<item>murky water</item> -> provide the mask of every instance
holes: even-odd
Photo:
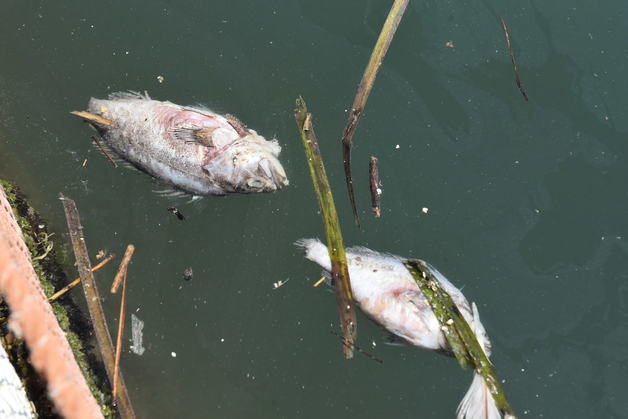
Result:
[[[317,266],[304,260],[291,244],[300,237],[322,236],[322,227],[292,114],[295,97],[303,95],[315,117],[315,125],[335,193],[347,243],[429,260],[477,302],[494,345],[493,359],[511,402],[522,417],[628,417],[628,284],[628,191],[627,49],[628,27],[624,2],[554,2],[411,2],[379,77],[355,137],[354,171],[364,231],[358,231],[352,223],[342,175],[339,138],[358,81],[391,1],[321,1],[227,2],[177,1],[82,2],[4,1],[0,32],[0,176],[17,182],[51,223],[61,245],[68,246],[59,191],[77,200],[91,252],[104,249],[122,254],[127,242],[137,247],[129,278],[128,308],[145,322],[143,357],[126,351],[122,361],[131,396],[140,417],[309,418],[451,417],[472,378],[454,360],[415,348],[383,346],[381,330],[361,316],[358,343],[385,361],[382,366],[359,354],[351,361],[342,360],[339,340],[329,332],[338,326],[335,299],[329,291],[310,286],[320,276]],[[218,111],[233,113],[264,135],[278,137],[291,186],[277,194],[206,199],[192,204],[157,196],[160,186],[143,174],[111,166],[90,143],[91,129],[67,112],[85,107],[89,97],[125,89],[146,90],[154,97],[184,104],[203,103]],[[376,221],[369,212],[367,168],[370,155],[378,156],[383,187],[383,217]],[[498,15],[506,18],[530,103],[517,91]],[[115,326],[119,299],[103,293],[111,324]],[[165,209],[175,204],[188,218],[182,223]],[[114,266],[97,276],[108,285]],[[188,283],[181,275],[191,266],[195,277]],[[272,283],[289,280],[276,290]]]

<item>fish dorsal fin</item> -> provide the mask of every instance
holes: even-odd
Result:
[[[230,114],[227,114],[224,116],[227,121],[236,131],[240,137],[243,137],[249,135],[249,130],[248,130],[246,125],[236,117],[235,116]]]
[[[128,90],[130,91],[122,91],[110,93],[108,96],[108,100],[127,100],[131,99],[136,100],[151,100],[151,98],[145,90],[143,94],[140,92],[134,91]]]

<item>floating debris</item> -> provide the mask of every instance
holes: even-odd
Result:
[[[130,244],[127,247],[118,271],[114,279],[114,281],[110,289],[111,293],[116,293],[119,286],[122,280],[126,277],[127,273],[128,266],[135,249],[134,245]]]
[[[358,352],[368,357],[368,358],[381,364],[383,364],[384,361],[380,358],[373,355],[364,350],[358,346],[354,344],[351,345],[352,349],[356,349]],[[339,334],[332,330],[329,331],[334,335],[339,337],[344,345],[348,345],[348,344],[344,338]],[[375,346],[375,342],[373,342],[373,346]]]
[[[446,46],[450,48],[454,48],[455,46],[453,42],[451,41],[449,41],[445,43],[445,47]]]
[[[527,95],[525,91],[519,74],[519,70],[516,61],[512,47],[509,33],[508,29],[503,17],[499,16],[500,21],[504,32],[506,41],[514,71],[516,84],[524,98],[527,102],[529,100]]]
[[[159,76],[158,74],[157,79],[160,84],[164,82],[165,80],[164,76],[160,75]]]
[[[178,219],[183,221],[184,220],[187,218],[175,207],[168,207],[167,210],[177,216]]]
[[[321,284],[327,280],[328,279],[324,276],[320,278],[317,282],[313,284],[313,287],[317,287]]]
[[[186,268],[183,273],[183,278],[185,281],[189,281],[193,279],[193,270],[190,266],[189,268]]]
[[[425,207],[424,207],[421,209],[422,213],[427,214],[429,212],[429,208]]]
[[[409,0],[395,0],[384,23],[374,47],[360,83],[347,121],[343,131],[342,142],[343,160],[346,184],[348,193],[355,222],[358,227],[360,226],[352,180],[351,167],[351,158],[352,138],[356,129],[359,119],[364,109],[376,77],[396,31],[408,4]]]
[[[277,281],[278,282],[273,283],[273,288],[276,289],[286,284],[289,280],[289,279],[285,280],[286,281],[281,280]]]
[[[378,162],[377,157],[371,156],[370,160],[369,169],[369,175],[370,185],[372,210],[378,218],[381,216],[380,207],[380,198],[382,191],[380,187],[378,168]]]
[[[85,158],[82,164],[82,167],[86,167],[88,161],[87,157],[86,160]]]
[[[95,256],[97,260],[98,260],[102,259],[105,255],[106,253],[103,249],[99,250]]]
[[[143,334],[144,322],[132,313],[131,315],[132,327],[132,344],[130,347],[131,351],[137,355],[141,356],[145,352],[145,348],[143,346]]]
[[[176,358],[177,355],[176,352],[172,351],[174,352],[171,352],[171,357]]]

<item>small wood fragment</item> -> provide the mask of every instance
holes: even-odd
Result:
[[[51,302],[57,299],[68,291],[72,288],[80,283],[81,278],[79,277],[51,296],[47,301]],[[92,268],[92,273],[98,270],[106,264],[115,257],[115,254],[111,254],[97,265]]]
[[[89,159],[84,159],[83,164],[82,162],[82,167],[86,167],[88,160]]]
[[[371,194],[371,204],[372,210],[378,218],[381,216],[380,207],[380,202],[381,190],[379,180],[378,166],[378,162],[377,157],[371,156],[370,160],[369,169],[370,188]]]
[[[95,136],[91,136],[91,138],[97,145],[101,151],[108,159],[112,164],[115,168],[116,167],[118,166],[114,159],[113,159],[102,145],[99,140]]]
[[[130,244],[127,247],[118,271],[114,279],[114,281],[111,287],[111,293],[116,293],[122,280],[126,277],[128,266],[135,249],[134,245]]]
[[[78,116],[88,121],[100,124],[100,125],[111,126],[113,123],[113,121],[92,113],[84,111],[71,111],[70,113],[74,115]]]
[[[327,279],[326,277],[321,277],[317,282],[313,284],[313,287],[317,287]]]
[[[167,210],[175,215],[178,219],[182,221],[186,219],[186,217],[175,207],[168,207]]]
[[[509,32],[506,24],[502,16],[499,16],[500,21],[504,32],[506,41],[514,71],[516,84],[521,93],[526,101],[529,100],[527,95],[525,91],[519,74],[519,70],[514,54],[511,43]]]

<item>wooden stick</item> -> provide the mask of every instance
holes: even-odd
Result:
[[[376,214],[374,215],[379,218],[381,216],[380,207],[380,200],[381,190],[379,186],[378,161],[376,157],[371,156],[370,160],[369,169],[370,188],[371,196],[372,211]]]
[[[80,283],[81,278],[79,277],[51,296],[47,301],[51,302],[57,299],[68,291],[72,288]],[[115,254],[111,254],[97,265],[91,269],[93,273],[98,270],[115,257]]]
[[[100,124],[101,125],[111,126],[113,123],[113,121],[92,113],[84,111],[71,111],[70,113],[74,115],[78,116],[88,121]]]
[[[95,136],[91,136],[91,138],[97,145],[101,151],[108,159],[112,164],[113,166],[117,168],[118,166],[114,159],[110,156],[106,150],[102,145],[99,140]]]
[[[128,266],[135,249],[134,245],[130,244],[127,247],[118,271],[116,275],[113,283],[111,287],[111,293],[116,293],[121,281],[126,277]]]
[[[96,338],[110,383],[113,385],[114,379],[114,349],[102,307],[98,290],[92,272],[79,214],[74,201],[60,194],[63,204],[72,243],[89,313],[92,321]],[[120,389],[116,404],[123,419],[135,418],[135,416],[122,375],[120,373],[119,382]]]
[[[351,156],[352,138],[356,128],[359,119],[363,111],[380,67],[403,15],[408,4],[409,0],[395,0],[391,8],[377,40],[360,83],[347,121],[343,132],[342,141],[343,159],[346,183],[354,219],[359,228],[360,223],[356,204],[351,171]]]
[[[525,91],[519,74],[519,70],[516,61],[512,47],[510,38],[507,26],[502,16],[499,16],[500,21],[504,32],[506,41],[514,71],[516,84],[524,98],[527,102],[529,100],[527,95]]]
[[[121,354],[122,342],[122,338],[124,330],[125,304],[126,296],[126,292],[127,272],[125,269],[124,276],[122,283],[122,291],[119,318],[118,333],[117,337],[115,358],[114,369],[114,380],[113,387],[112,396],[115,401],[117,393],[119,378],[119,363]]]

